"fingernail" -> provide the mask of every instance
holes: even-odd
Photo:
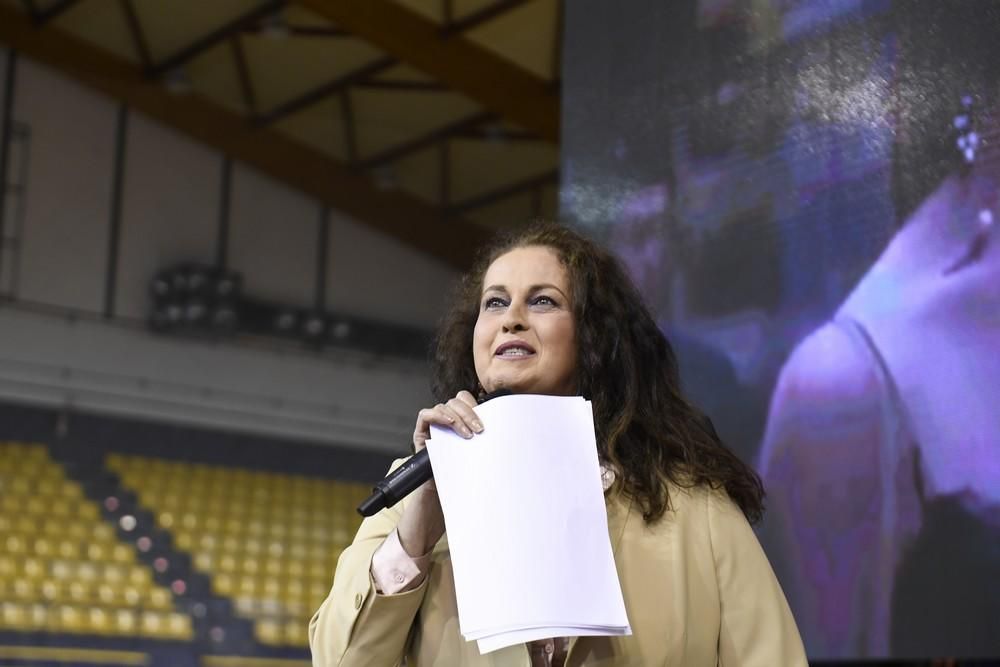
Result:
[[[471,438],[473,434],[467,427],[463,426],[461,430],[463,436],[467,438]]]
[[[472,426],[474,430],[478,433],[483,431],[483,426],[481,422],[477,420],[472,422]]]

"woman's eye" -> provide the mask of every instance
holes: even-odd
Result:
[[[502,299],[494,296],[486,299],[483,304],[483,308],[488,310],[489,309],[500,308],[506,306],[506,302]]]
[[[537,305],[554,306],[558,304],[554,301],[551,297],[547,296],[536,296],[532,301],[532,305]]]

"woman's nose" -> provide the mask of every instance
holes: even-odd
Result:
[[[507,310],[502,325],[504,332],[521,331],[527,327],[521,309],[512,305]]]

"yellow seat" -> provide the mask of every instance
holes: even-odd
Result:
[[[76,506],[76,513],[79,518],[95,521],[101,518],[100,510],[94,502],[86,500],[81,500]]]
[[[121,564],[129,564],[135,562],[135,555],[131,546],[120,543],[113,546],[110,554],[110,558],[113,562]]]
[[[21,474],[17,477],[8,480],[7,485],[7,494],[24,497],[31,495],[32,491],[30,479],[33,475],[33,471],[26,465],[20,469]]]
[[[102,604],[110,606],[118,604],[120,602],[124,602],[124,597],[118,593],[121,590],[108,583],[99,583],[94,589],[97,598]]]
[[[27,553],[27,543],[23,536],[15,534],[8,535],[4,543],[5,544],[6,552],[13,555],[22,555]]]
[[[79,581],[72,581],[67,584],[65,588],[66,598],[73,603],[80,604],[92,601],[96,598],[96,592],[84,583]]]
[[[21,602],[38,602],[41,597],[39,589],[40,585],[34,581],[27,579],[17,579],[11,583],[11,594],[16,601]]]
[[[215,574],[212,578],[212,587],[215,592],[221,595],[226,596],[232,595],[236,589],[235,579],[232,575],[225,573],[218,574]]]
[[[174,532],[174,540],[177,547],[186,551],[191,551],[195,543],[195,539],[193,533],[186,530],[178,530]]]
[[[119,564],[109,562],[104,565],[102,574],[104,581],[115,586],[120,586],[128,579],[128,568]]]
[[[214,556],[210,553],[197,553],[194,558],[194,564],[196,569],[204,573],[210,573],[213,571],[215,562]]]
[[[84,624],[87,632],[101,635],[107,635],[113,633],[114,629],[114,620],[111,611],[107,609],[99,607],[91,607],[87,609],[86,619]]]
[[[85,562],[76,564],[74,576],[81,581],[88,583],[93,583],[97,581],[99,577],[99,572],[97,568],[93,563]]]
[[[279,579],[269,576],[262,579],[261,592],[266,599],[272,599],[276,600],[280,599],[283,587],[282,583]]]
[[[79,483],[72,480],[63,480],[59,490],[61,496],[68,501],[82,500],[83,496],[82,489]]]
[[[160,610],[170,610],[173,606],[173,597],[171,593],[168,589],[161,586],[155,586],[149,591],[148,598],[148,604],[150,608]]]
[[[284,631],[284,640],[287,645],[299,647],[304,647],[308,646],[308,640],[307,625],[298,620],[285,622]]]
[[[285,586],[285,593],[286,597],[294,599],[303,599],[306,594],[306,589],[301,580],[292,578],[286,581]]]
[[[139,624],[136,614],[133,610],[125,608],[119,608],[114,610],[113,624],[116,634],[130,636],[134,636],[138,630]]]
[[[55,631],[71,633],[82,633],[87,630],[84,613],[77,607],[72,605],[64,604],[55,607],[55,614],[49,616],[49,628]]]
[[[153,579],[151,571],[146,567],[135,564],[128,568],[128,581],[133,585],[141,588],[146,589],[153,585]]]
[[[0,554],[0,580],[12,579],[17,574],[19,567],[18,561],[13,556],[5,554]]]
[[[238,571],[238,561],[233,555],[225,554],[218,560],[218,570],[223,573],[232,573]]]
[[[262,644],[269,645],[280,645],[283,641],[282,631],[283,629],[279,622],[271,620],[260,620],[255,625],[255,633],[256,637]]]
[[[82,551],[80,541],[72,539],[61,539],[56,546],[56,552],[59,558],[75,560],[80,558]]]
[[[283,560],[279,558],[268,557],[264,561],[264,573],[271,577],[277,577],[284,574],[284,566],[285,564]]]
[[[255,558],[247,556],[240,561],[240,570],[247,575],[255,575],[259,573],[261,569],[260,562]]]
[[[45,521],[44,530],[45,534],[55,537],[63,537],[70,538],[80,543],[92,540],[91,527],[85,522],[74,521],[67,524],[62,518],[51,518]]]
[[[38,516],[21,513],[14,520],[13,531],[23,536],[28,536],[32,535],[37,531],[38,523]]]
[[[248,618],[255,617],[257,610],[257,601],[254,597],[241,596],[234,597],[233,601],[235,610],[238,615]]]
[[[48,568],[48,564],[46,560],[40,557],[34,556],[27,556],[21,562],[21,574],[26,580],[37,581],[41,580],[46,576]]]
[[[166,636],[175,640],[190,640],[193,636],[193,629],[190,616],[177,612],[168,612],[166,615]]]
[[[305,570],[305,565],[303,561],[299,559],[295,559],[286,561],[286,574],[290,577],[300,579],[304,577],[306,573]]]
[[[41,598],[50,603],[61,602],[64,597],[64,588],[62,582],[49,579],[41,582],[39,589],[39,593]]]
[[[109,550],[105,543],[99,542],[92,542],[87,545],[87,557],[92,562],[103,562],[109,559]]]
[[[243,575],[239,578],[237,587],[238,595],[246,597],[256,597],[262,589],[262,583],[255,577],[251,575]]]
[[[130,584],[118,589],[121,591],[121,595],[126,605],[133,607],[139,606],[144,597],[144,593],[148,591],[148,588],[145,589],[141,587]]]
[[[31,619],[26,606],[18,603],[6,601],[0,604],[0,619],[4,628],[17,631],[24,631],[32,629]]]
[[[42,537],[34,539],[31,546],[31,552],[36,555],[42,557],[49,557],[53,555],[55,551],[55,547],[49,539]]]
[[[140,616],[140,631],[143,636],[156,639],[169,638],[169,631],[166,620],[165,615],[157,611],[143,611]]]
[[[68,498],[51,498],[49,501],[49,514],[53,516],[64,517],[70,517],[73,513],[73,505]]]
[[[116,540],[115,529],[110,525],[106,523],[99,523],[92,526],[91,540],[108,543]],[[92,507],[96,507],[91,504]]]

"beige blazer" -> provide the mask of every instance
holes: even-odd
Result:
[[[571,640],[566,666],[807,667],[803,645],[781,589],[750,526],[736,505],[721,490],[670,488],[672,509],[657,523],[648,527],[630,501],[615,496],[607,499],[609,531],[632,634],[624,637],[582,637]],[[530,667],[528,649],[523,643],[480,656],[475,640],[467,643],[460,634],[451,560],[446,536],[434,547],[429,574],[417,589],[396,595],[377,594],[369,572],[373,553],[396,525],[406,505],[405,501],[364,521],[353,543],[339,558],[331,592],[310,622],[309,633],[314,667],[399,665],[405,658],[407,666]]]

